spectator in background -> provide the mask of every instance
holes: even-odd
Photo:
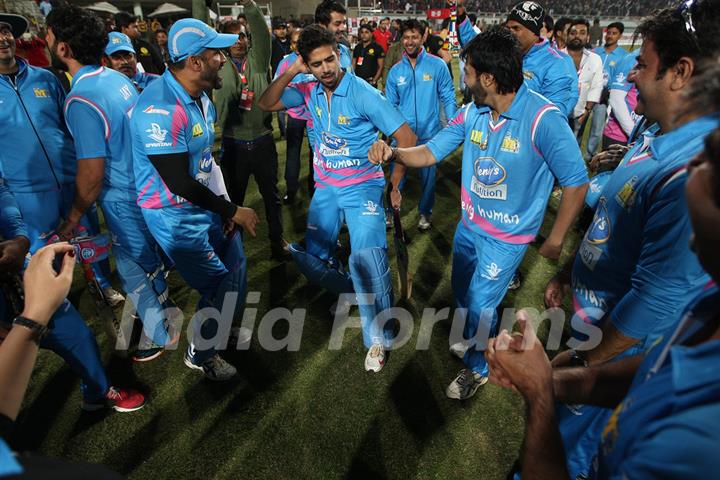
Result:
[[[105,49],[105,57],[103,62],[106,66],[123,74],[129,78],[139,93],[143,91],[151,82],[161,78],[157,75],[138,71],[136,53],[132,46],[130,39],[124,34],[117,32],[110,32],[108,44]]]
[[[558,50],[562,50],[566,48],[566,41],[567,33],[569,29],[572,20],[567,17],[560,17],[555,23],[553,30],[552,41],[553,39],[553,47]]]
[[[288,30],[287,25],[283,19],[279,17],[275,17],[272,21],[272,28],[273,32],[271,54],[271,67],[272,75],[274,76],[280,61],[283,57],[290,53],[290,42],[288,36]]]
[[[359,77],[365,80],[373,86],[377,87],[379,79],[382,77],[384,64],[385,52],[380,45],[373,41],[373,33],[370,26],[366,24],[359,27],[359,33],[360,41],[353,51],[353,69],[355,74]]]
[[[154,37],[155,39],[155,43],[165,65],[166,67],[169,62],[169,56],[167,47],[167,43],[168,39],[166,30],[159,28],[155,31]]]
[[[16,54],[21,57],[27,60],[30,65],[43,68],[51,65],[48,57],[46,48],[47,46],[46,42],[38,36],[29,32],[25,32],[21,37],[16,39],[16,43],[17,49]]]
[[[244,13],[240,13],[237,17],[238,22],[241,24],[248,34],[248,39],[249,37],[249,33],[251,32],[247,32],[248,26],[248,22],[247,17]]]
[[[543,26],[540,32],[540,36],[552,42],[554,23],[553,17],[548,14],[546,14],[543,20]]]
[[[600,26],[600,22],[599,18],[595,18],[595,19],[589,33],[589,43],[592,48],[598,47],[602,41],[603,31],[602,27]]]
[[[263,111],[258,106],[258,99],[268,86],[268,74],[271,56],[271,38],[261,11],[253,1],[247,0],[244,4],[250,28],[254,31],[252,48],[248,44],[246,31],[238,21],[232,21],[223,25],[223,33],[238,34],[238,39],[230,49],[230,61],[225,63],[219,73],[222,83],[222,87],[214,91],[214,100],[217,110],[216,128],[221,132],[223,151],[221,166],[232,202],[243,206],[250,175],[254,177],[263,200],[273,258],[283,260],[287,252],[283,249],[281,207],[278,185],[278,157],[271,125],[271,114]]]
[[[391,30],[391,44],[397,43],[400,39],[401,21],[396,18],[391,21],[390,32]]]
[[[144,72],[155,74],[160,74],[164,72],[165,66],[161,55],[156,48],[146,41],[142,39],[138,26],[136,17],[126,12],[120,12],[115,15],[115,26],[117,31],[126,35],[131,39],[133,47],[137,53],[137,60],[141,65]]]
[[[384,54],[388,50],[392,35],[389,29],[390,23],[389,17],[384,17],[380,22],[380,26],[373,31],[373,37],[376,43],[382,47]]]
[[[571,117],[572,119],[571,126],[581,142],[585,125],[594,106],[599,102],[602,91],[602,61],[599,56],[585,47],[588,43],[589,35],[589,22],[585,19],[577,19],[572,22],[568,35],[567,52],[571,58],[578,75],[579,85],[579,97]],[[586,157],[586,161],[591,160]]]
[[[292,42],[292,34],[296,31],[302,28],[300,23],[298,20],[290,18],[287,22],[287,36],[291,41]]]

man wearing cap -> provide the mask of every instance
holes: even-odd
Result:
[[[29,252],[33,253],[46,244],[45,236],[61,222],[62,190],[66,173],[71,170],[75,157],[72,141],[62,117],[64,91],[52,73],[29,65],[23,60],[15,57],[15,39],[24,33],[28,25],[26,19],[18,15],[0,14],[0,98],[3,108],[3,127],[0,131],[0,142],[8,147],[0,155],[0,171],[4,173],[3,185],[13,193],[24,220]],[[111,387],[103,366],[94,336],[72,304],[66,300],[52,317],[49,332],[40,345],[59,354],[82,380],[83,409],[97,409],[108,405],[122,412],[143,407],[145,397],[131,390],[118,390]]]
[[[137,194],[134,180],[132,151],[130,147],[129,114],[137,98],[136,89],[126,76],[100,65],[108,38],[102,27],[102,21],[92,12],[73,6],[55,8],[48,17],[48,44],[55,63],[63,65],[73,77],[72,87],[64,105],[65,119],[74,141],[77,163],[75,198],[69,213],[57,232],[63,239],[74,236],[81,217],[90,205],[97,200],[103,210],[105,222],[112,236],[117,269],[125,289],[143,322],[145,335],[151,342],[142,344],[133,357],[134,361],[147,361],[155,358],[163,352],[164,346],[175,342],[168,334],[163,307],[169,300],[158,246],[149,233],[136,202]],[[88,28],[77,29],[78,22],[87,22]]]
[[[506,25],[519,40],[523,55],[523,74],[528,87],[546,97],[559,107],[562,113],[569,117],[578,101],[579,93],[577,75],[568,56],[554,49],[546,39],[540,37],[540,30],[543,26],[544,10],[541,5],[533,1],[522,1],[514,6],[507,18]],[[464,45],[477,35],[469,19],[464,15],[458,15],[458,32],[460,41]]]
[[[110,32],[108,35],[109,40],[105,50],[105,55],[104,64],[110,68],[126,75],[132,82],[139,94],[143,90],[153,81],[160,77],[157,75],[139,71],[137,67],[137,59],[136,54],[129,37],[123,33],[115,32]]]
[[[221,50],[232,47],[238,40],[238,35],[220,34],[197,19],[183,19],[173,24],[169,32],[169,67],[161,77],[141,93],[132,115],[132,142],[135,159],[134,169],[137,188],[137,202],[152,234],[173,262],[186,282],[200,293],[199,312],[192,318],[193,337],[184,359],[186,366],[204,373],[207,378],[216,381],[230,380],[237,370],[220,357],[215,351],[226,344],[233,317],[243,311],[246,288],[246,261],[237,225],[254,235],[258,218],[252,209],[237,206],[228,200],[221,171],[212,156],[216,115],[214,106],[205,92],[223,86],[219,72],[227,60]],[[269,51],[269,39],[265,48]]]
[[[290,43],[288,35],[287,25],[281,17],[275,17],[272,22],[273,35],[272,36],[272,45],[271,62],[272,74],[274,75],[281,59],[291,51],[290,47]],[[252,25],[249,26],[252,30]]]
[[[238,205],[243,205],[250,176],[254,177],[263,200],[272,257],[281,261],[287,256],[284,247],[280,196],[278,186],[278,156],[271,126],[271,114],[263,111],[257,106],[257,101],[268,85],[268,69],[270,65],[271,39],[262,12],[253,1],[245,0],[244,5],[249,27],[253,34],[252,48],[248,48],[245,28],[236,21],[229,22],[223,26],[223,32],[238,35],[238,41],[230,49],[230,60],[224,64],[220,71],[222,87],[214,92],[214,103],[217,110],[216,127],[222,138],[223,152],[221,167],[227,182],[231,201]]]

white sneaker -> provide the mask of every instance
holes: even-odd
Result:
[[[214,381],[225,381],[235,376],[237,372],[237,369],[223,359],[217,354],[207,360],[201,365],[194,364],[186,352],[184,358],[184,362],[186,366],[192,369],[202,371],[207,378]]]
[[[103,289],[103,295],[108,304],[113,308],[118,306],[125,301],[125,297],[121,293],[117,292],[114,288],[110,287],[106,287],[108,288]]]
[[[462,369],[454,380],[446,389],[446,396],[451,399],[464,400],[470,398],[475,394],[479,387],[487,383],[488,378],[481,375],[468,369]]]
[[[450,346],[450,353],[458,358],[462,360],[464,357],[467,350],[469,349],[470,345],[469,341],[463,339],[463,341],[455,343]]]
[[[382,343],[374,343],[370,348],[366,356],[364,365],[366,371],[371,371],[376,373],[381,371],[385,363],[386,356],[384,347]]]
[[[432,225],[431,224],[429,214],[428,216],[421,214],[420,217],[418,225],[418,229],[421,231],[426,231],[430,229]]]

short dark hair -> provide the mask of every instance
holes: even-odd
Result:
[[[407,30],[417,30],[420,34],[421,38],[424,35],[426,28],[421,22],[415,19],[409,19],[401,23],[400,33],[401,37]]]
[[[137,22],[138,17],[127,12],[122,11],[117,13],[114,17],[115,21],[115,25],[118,31],[122,31],[122,28],[126,28],[132,23]]]
[[[220,24],[220,33],[229,33],[233,31],[237,28],[242,26],[242,24],[239,20],[235,19],[232,19],[227,21]],[[245,34],[244,32],[241,34]]]
[[[651,40],[659,57],[660,63],[659,76],[663,75],[670,68],[677,64],[680,58],[685,56],[690,58],[697,63],[703,58],[713,56],[720,48],[720,5],[718,0],[707,0],[694,3],[690,8],[693,22],[694,33],[689,32],[686,26],[686,21],[679,9],[664,9],[652,16],[643,20],[640,25],[636,28],[635,37],[642,36],[644,40]]]
[[[83,65],[93,65],[100,64],[106,46],[108,42],[108,35],[103,20],[92,11],[68,3],[53,9],[46,18],[47,28],[52,29],[56,42],[64,42],[68,44],[76,60]]]
[[[159,28],[155,30],[154,34],[161,33],[165,33],[167,36],[167,32],[166,30],[162,28]]]
[[[576,25],[581,25],[581,24],[586,26],[589,31],[590,27],[590,24],[588,20],[584,18],[575,18],[577,19],[573,19],[570,23],[570,28],[574,27]]]
[[[385,20],[389,21],[391,20],[390,17],[386,17],[384,18],[380,21],[385,21]]]
[[[524,79],[522,71],[522,55],[518,41],[509,29],[499,26],[495,26],[477,35],[462,51],[461,58],[476,70],[477,74],[486,73],[492,74],[497,85],[498,94],[507,94],[517,92],[523,84]]]
[[[291,25],[296,28],[301,28],[301,23],[297,20],[293,19],[289,19],[288,21],[287,19],[287,25],[289,26]]]
[[[241,14],[238,14],[236,18],[238,19],[236,20],[245,19],[247,22],[247,16],[243,13],[239,13]]]
[[[605,28],[607,29],[614,28],[618,29],[621,34],[623,34],[625,29],[625,27],[623,23],[621,22],[612,22]]]
[[[324,0],[316,7],[315,14],[315,22],[322,25],[329,25],[331,18],[331,13],[334,12],[342,14],[346,14],[346,10],[341,4],[334,0]]]
[[[548,14],[544,15],[543,23],[546,30],[552,32],[555,24],[553,18],[553,17]]]
[[[553,30],[554,33],[564,31],[565,27],[573,21],[570,18],[566,17],[561,17],[555,22]]]
[[[359,30],[365,29],[372,33],[373,31],[373,29],[371,25],[366,23],[359,25],[358,31],[359,33]]]
[[[337,45],[334,35],[325,28],[317,24],[313,24],[303,30],[297,42],[297,48],[299,53],[303,60],[307,62],[312,51],[320,47],[327,46],[331,46],[334,50],[337,46]]]

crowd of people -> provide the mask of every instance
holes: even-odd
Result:
[[[4,342],[0,346],[0,425],[4,429],[16,419],[39,347],[54,351],[81,379],[83,410],[137,411],[150,400],[145,393],[114,384],[106,373],[96,338],[67,296],[75,263],[81,263],[90,287],[109,308],[131,302],[143,333],[132,353],[133,362],[151,362],[180,341],[179,315],[167,288],[167,273],[173,268],[200,296],[182,363],[211,381],[229,381],[238,371],[220,355],[234,319],[242,318],[252,265],[247,262],[243,242],[256,235],[259,215],[244,205],[249,178],[254,176],[262,196],[271,257],[277,262],[294,262],[309,284],[338,296],[335,313],[358,307],[365,350],[364,370],[378,375],[388,363],[397,335],[397,320],[386,314],[396,304],[385,232],[393,210],[418,208],[420,232],[432,229],[437,164],[461,149],[460,218],[453,235],[451,277],[455,307],[466,313],[462,339],[448,345],[464,366],[445,388],[447,398],[469,401],[488,380],[519,392],[527,405],[524,440],[513,475],[528,478],[695,478],[711,471],[720,435],[720,375],[712,363],[720,354],[720,267],[715,249],[720,241],[720,3],[716,0],[689,0],[646,16],[636,29],[640,48],[628,53],[617,44],[625,26],[618,22],[605,25],[602,45],[592,49],[590,22],[585,18],[552,18],[544,6],[531,0],[508,6],[505,24],[480,31],[465,8],[459,9],[456,27],[461,46],[460,81],[466,101],[457,105],[449,44],[419,20],[360,22],[358,43],[350,49],[346,8],[333,0],[322,0],[310,26],[274,18],[270,29],[254,0],[241,0],[243,16],[224,20],[217,31],[198,19],[179,19],[149,43],[141,37],[135,17],[119,13],[110,32],[96,13],[71,5],[59,5],[47,14],[45,39],[52,66],[42,69],[16,54],[29,22],[20,15],[0,14],[0,141],[9,146],[0,153],[0,307]],[[548,282],[543,301],[548,309],[561,309],[570,296],[572,347],[549,360],[527,311],[518,312],[518,330],[498,329],[498,310],[508,290],[522,282],[516,273],[532,244],[543,257],[556,261],[575,225],[584,236],[571,258]],[[289,244],[283,235],[282,207],[297,208],[303,137],[308,136],[309,204],[304,239]],[[17,460],[0,441],[0,475],[38,472],[36,460]],[[284,198],[278,187],[279,160],[273,130],[274,112],[287,148]],[[122,292],[112,289],[104,233],[108,231]],[[336,257],[339,231],[348,230],[351,253],[346,265]],[[423,191],[416,207],[402,197],[403,186],[416,180]],[[539,235],[552,196],[559,200],[547,236]],[[120,347],[123,333],[111,317],[111,335]],[[56,471],[95,467],[59,464]]]
[[[648,15],[658,9],[671,7],[674,3],[668,0],[587,0],[576,3],[559,0],[549,0],[543,5],[550,14],[559,15],[621,17],[635,17]],[[396,13],[411,12],[424,12],[430,9],[436,9],[451,8],[448,0],[382,0],[381,5],[383,11]],[[507,12],[511,9],[515,2],[511,0],[460,0],[457,4],[464,4],[468,11],[490,14]],[[370,8],[374,6],[372,1],[362,7]]]

